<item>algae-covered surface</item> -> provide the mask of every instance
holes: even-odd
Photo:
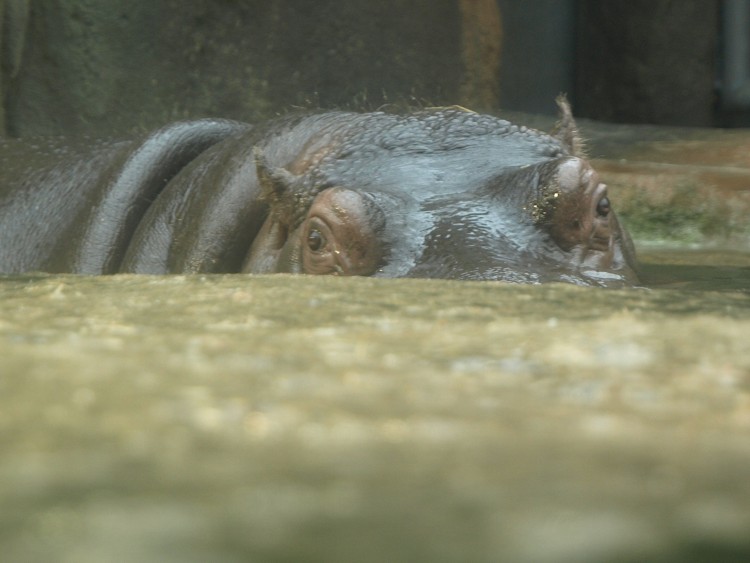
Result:
[[[701,281],[678,281],[680,261],[653,253],[645,272],[661,289],[603,290],[562,285],[520,286],[501,283],[286,276],[137,276],[89,277],[33,275],[0,279],[0,550],[3,560],[84,562],[299,561],[734,561],[750,554],[750,260],[738,254],[733,263],[705,266]],[[732,273],[733,285],[704,286],[719,271]]]

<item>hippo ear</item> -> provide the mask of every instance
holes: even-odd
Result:
[[[292,196],[298,178],[286,169],[271,166],[261,148],[255,146],[253,153],[256,168],[256,172],[261,191],[260,198],[269,204],[274,215],[280,220],[289,220],[293,213],[292,204],[294,200]]]
[[[585,158],[584,140],[580,137],[577,125],[573,117],[570,105],[565,95],[561,94],[556,100],[560,115],[559,120],[552,132],[552,136],[558,139],[571,155]]]
[[[296,181],[296,177],[290,172],[283,168],[275,167],[271,166],[261,148],[255,146],[253,153],[256,168],[256,172],[261,188],[261,194],[262,198],[273,204],[277,201],[284,198]]]

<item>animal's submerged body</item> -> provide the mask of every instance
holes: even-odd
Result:
[[[0,272],[40,271],[97,274],[119,273],[275,272],[467,279],[495,279],[525,282],[564,281],[593,285],[625,285],[635,283],[633,247],[611,208],[604,185],[578,150],[574,123],[565,102],[559,133],[550,135],[493,117],[454,108],[440,108],[407,114],[333,112],[285,118],[261,128],[219,119],[172,124],[140,140],[99,144],[86,150],[14,140],[0,142]]]

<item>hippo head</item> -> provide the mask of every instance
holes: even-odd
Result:
[[[428,202],[426,209],[435,219],[425,238],[424,250],[413,268],[406,274],[410,277],[433,277],[463,279],[496,279],[528,283],[562,281],[581,285],[626,286],[638,283],[635,267],[635,252],[629,236],[619,223],[609,198],[607,187],[587,161],[579,157],[563,157],[538,165],[530,165],[506,172],[480,188],[458,197],[441,197]]]
[[[514,162],[498,167],[487,166],[489,174],[473,174],[473,169],[482,169],[488,154],[466,149],[465,159],[476,159],[479,164],[461,169],[452,183],[444,179],[450,177],[451,161],[440,155],[426,162],[422,152],[419,170],[414,174],[395,156],[380,161],[387,171],[373,169],[372,175],[381,181],[343,183],[334,181],[318,187],[310,175],[294,175],[286,169],[270,167],[261,151],[256,151],[257,175],[271,210],[246,259],[243,271],[256,273],[275,272],[392,277],[420,277],[473,280],[502,280],[527,283],[559,281],[584,285],[619,286],[636,284],[634,247],[613,211],[606,187],[588,161],[582,157],[569,108],[565,105],[560,129],[554,139],[561,150],[535,160]],[[433,189],[433,184],[416,185],[426,172],[442,179],[442,189]],[[388,180],[398,171],[398,182]]]

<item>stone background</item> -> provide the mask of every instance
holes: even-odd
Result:
[[[383,105],[463,105],[479,110],[554,113],[553,97],[567,91],[579,116],[616,121],[710,126],[717,118],[716,82],[719,0],[670,0],[625,2],[620,0],[387,0],[321,0],[314,3],[301,0],[195,0],[188,2],[173,0],[0,0],[0,132],[14,136],[61,134],[113,135],[140,129],[150,129],[176,119],[209,115],[256,121],[297,106],[308,107],[373,109]]]

